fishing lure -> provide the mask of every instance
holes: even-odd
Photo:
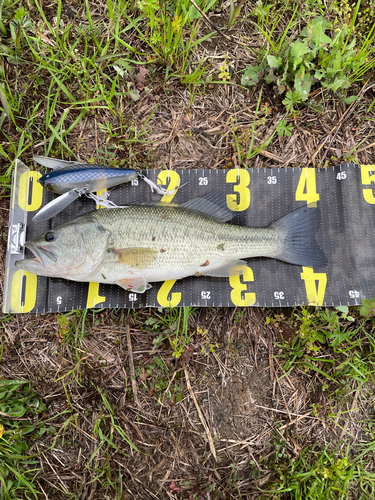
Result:
[[[129,182],[139,177],[149,184],[152,191],[154,190],[163,195],[173,194],[158,186],[141,173],[131,169],[121,169],[99,165],[85,164],[74,161],[68,161],[40,156],[34,156],[34,160],[38,163],[52,170],[38,179],[38,181],[44,188],[53,193],[61,195],[53,200],[40,210],[33,218],[34,222],[39,222],[47,220],[59,213],[80,196],[85,195],[95,200],[97,204],[110,208],[118,207],[112,202],[106,199],[105,195],[98,196],[92,193],[111,188],[124,183]]]

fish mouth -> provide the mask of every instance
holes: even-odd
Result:
[[[45,268],[47,268],[49,263],[53,262],[57,262],[57,258],[54,253],[49,250],[47,250],[44,248],[39,248],[34,244],[30,242],[26,242],[25,247],[31,251],[34,255],[35,256],[28,260],[36,260],[39,264]]]

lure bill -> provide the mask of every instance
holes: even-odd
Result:
[[[299,266],[324,268],[327,262],[324,253],[316,242],[315,236],[319,227],[321,215],[318,208],[301,207],[266,227],[256,228],[225,224],[235,215],[225,204],[225,197],[220,193],[212,192],[186,203],[181,206],[158,204],[142,204],[121,208],[97,210],[81,216],[26,243],[26,247],[33,253],[34,257],[16,262],[16,268],[39,275],[63,278],[75,281],[94,282],[117,285],[131,292],[142,293],[151,288],[150,283],[185,278],[189,276],[234,277],[243,275],[248,264],[242,259],[257,257],[268,257]]]

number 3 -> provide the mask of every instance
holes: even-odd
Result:
[[[241,282],[240,276],[233,276],[229,278],[229,283],[232,288],[231,295],[231,300],[236,306],[240,306],[244,307],[253,305],[256,301],[256,294],[252,292],[250,293],[247,292],[247,282],[254,282],[254,275],[252,269],[247,266],[242,277],[243,282]]]
[[[242,169],[232,169],[227,172],[226,179],[226,183],[237,183],[233,188],[234,191],[239,194],[239,201],[237,201],[238,198],[236,194],[231,194],[226,196],[227,204],[228,208],[233,211],[237,212],[246,210],[250,204],[250,191],[248,187],[250,183],[250,175],[248,170]]]

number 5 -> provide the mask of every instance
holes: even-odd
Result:
[[[370,172],[372,172],[372,168],[374,168],[374,166],[370,165],[361,165],[361,174],[362,184],[365,185],[370,185],[371,183],[375,183],[375,173],[371,175],[370,176]],[[375,197],[374,197],[372,188],[364,189],[363,190],[363,195],[366,202],[370,204],[375,204]]]

